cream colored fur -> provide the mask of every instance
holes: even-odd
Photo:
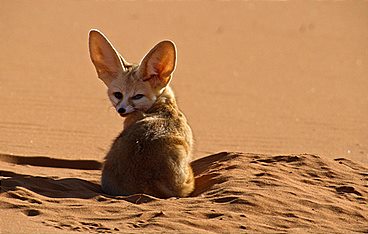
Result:
[[[178,108],[174,95],[169,84],[176,65],[176,47],[172,41],[162,41],[152,48],[142,60],[139,65],[128,64],[102,33],[96,30],[91,30],[89,36],[90,55],[99,77],[108,86],[108,95],[113,105],[120,114],[125,117],[124,130],[115,140],[106,156],[102,172],[101,184],[103,192],[113,195],[129,195],[139,193],[143,193],[163,198],[172,197],[185,197],[190,195],[194,189],[194,176],[190,165],[192,146],[192,132],[185,117]]]

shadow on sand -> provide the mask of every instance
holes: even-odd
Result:
[[[88,199],[102,195],[107,197],[111,197],[103,193],[99,184],[89,181],[77,178],[69,178],[57,179],[50,177],[46,177],[20,174],[10,171],[0,170],[0,182],[1,188],[0,193],[8,192],[12,196],[19,196],[15,193],[10,191],[15,191],[21,187],[43,196],[51,198],[73,198]],[[60,168],[96,171],[96,178],[99,178],[99,171],[102,165],[101,162],[92,160],[74,160],[56,159],[48,157],[38,156],[30,156],[30,157],[10,155],[0,154],[0,161],[21,165],[27,165],[43,167]],[[239,156],[238,154],[222,152],[217,154],[207,156],[196,160],[191,163],[196,180],[196,189],[191,196],[197,196],[208,190],[214,185],[223,181],[217,172],[211,172],[211,169],[215,169],[222,161],[226,161]],[[158,199],[144,194],[135,194],[137,195],[113,197],[135,203],[145,203]]]

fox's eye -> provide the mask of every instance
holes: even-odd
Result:
[[[138,94],[132,97],[133,100],[137,100],[142,98],[145,96],[142,94]]]
[[[121,100],[123,96],[121,92],[114,92],[113,94],[115,97],[116,98],[120,100],[120,98]]]

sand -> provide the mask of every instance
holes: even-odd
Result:
[[[1,212],[12,210],[12,215],[22,214],[29,217],[23,229],[5,223],[3,232],[29,232],[34,225],[43,224],[45,228],[40,230],[53,232],[50,227],[64,231],[83,231],[108,233],[115,232],[136,232],[173,231],[178,230],[191,233],[224,232],[293,232],[306,231],[314,233],[337,232],[368,232],[367,219],[368,210],[367,203],[367,168],[343,158],[330,161],[314,155],[300,155],[276,156],[222,152],[195,160],[192,164],[196,178],[196,189],[191,197],[185,198],[158,199],[147,195],[134,195],[126,197],[112,197],[102,193],[99,184],[100,170],[69,170],[68,165],[75,165],[75,162],[64,161],[63,169],[47,169],[42,173],[31,173],[26,174],[12,171],[22,171],[22,165],[8,165],[1,173],[2,179]],[[48,159],[43,159],[49,163],[49,167],[60,166]],[[36,171],[37,167],[29,166],[29,171]],[[12,220],[7,218],[2,222],[8,222]],[[12,157],[13,162],[20,158]],[[95,162],[97,168],[99,163]]]
[[[0,160],[0,233],[153,232],[185,232],[194,233],[217,232],[282,232],[337,233],[368,232],[368,65],[368,2],[234,2],[202,2],[44,1],[7,1],[0,4]],[[98,80],[88,54],[87,35],[90,28],[97,28],[104,32],[128,61],[138,62],[153,45],[163,39],[172,39],[178,46],[178,64],[172,84],[180,107],[189,119],[196,139],[193,161],[197,187],[192,197],[184,198],[159,199],[145,195],[135,195],[127,197],[112,197],[102,193],[99,184],[101,162],[114,138],[122,130],[122,120],[109,103],[103,83]]]

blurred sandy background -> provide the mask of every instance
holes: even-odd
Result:
[[[0,9],[0,107],[0,152],[24,155],[46,155],[63,158],[101,159],[115,136],[121,131],[122,120],[110,106],[103,83],[98,80],[88,54],[87,39],[88,31],[95,27],[105,33],[123,55],[131,62],[139,62],[145,53],[158,41],[168,38],[177,44],[179,56],[177,69],[172,84],[178,98],[180,107],[188,117],[196,138],[196,157],[209,153],[226,150],[275,154],[288,153],[313,153],[333,157],[344,157],[367,163],[368,159],[368,2],[239,2],[203,1],[199,2],[133,1],[2,1]]]
[[[179,230],[195,233],[232,232],[291,232],[334,233],[368,232],[368,173],[368,1],[275,2],[229,1],[60,1],[52,0],[20,1],[0,0],[0,233],[73,233],[82,231],[95,233],[130,232],[175,232]],[[196,190],[191,198],[160,200],[149,196],[111,197],[102,193],[99,185],[100,175],[99,166],[112,141],[122,131],[122,120],[110,106],[104,84],[98,79],[88,53],[88,32],[92,27],[103,31],[123,56],[130,62],[139,62],[146,52],[160,40],[171,39],[178,45],[178,63],[172,84],[178,98],[179,106],[187,116],[196,138],[193,167],[196,178]],[[235,151],[244,153],[215,153],[221,151]],[[45,156],[38,159],[30,156]]]

